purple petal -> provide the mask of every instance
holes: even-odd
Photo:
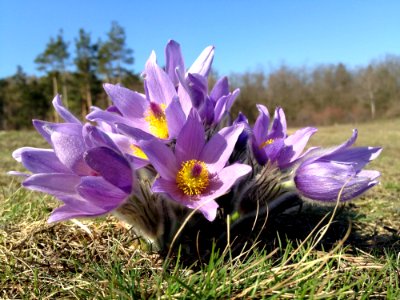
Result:
[[[188,73],[194,74],[195,73],[199,74],[203,76],[208,76],[209,72],[210,72],[211,66],[214,56],[214,46],[207,46],[209,47],[205,48],[199,56],[192,65],[187,72]]]
[[[340,145],[325,152],[324,155],[324,156],[328,156],[331,154],[336,153],[352,146],[356,140],[358,135],[358,131],[357,129],[353,129],[352,135],[347,141]]]
[[[127,155],[127,159],[131,162],[131,164],[135,170],[141,169],[142,168],[150,164],[150,163],[147,159],[143,159],[139,157],[132,155]]]
[[[187,80],[188,84],[188,90],[193,106],[197,109],[201,107],[205,100],[207,95],[208,83],[207,78],[198,74],[188,74]]]
[[[211,99],[208,98],[210,97],[206,97],[204,102],[202,106],[200,107],[199,112],[201,118],[206,125],[209,125],[213,123],[214,119],[214,104]]]
[[[83,159],[83,154],[86,150],[86,146],[83,139],[82,133],[82,129],[81,125],[78,125],[77,128],[69,128],[68,132],[60,132],[58,131],[51,134],[51,138],[53,145],[55,153],[61,162],[68,168],[77,174],[82,175],[90,174],[91,170],[86,164]]]
[[[327,160],[346,163],[351,163],[356,170],[356,171],[360,171],[363,167],[371,161],[378,157],[382,150],[382,148],[374,147],[355,147],[353,148],[346,149],[336,153],[332,153],[331,155],[324,155],[322,160]]]
[[[50,133],[47,129],[47,126],[51,124],[56,124],[44,121],[34,119],[32,122],[35,128],[50,145],[52,145],[51,138],[51,131]]]
[[[378,182],[374,180],[379,176],[379,172],[369,171],[362,171],[357,174],[352,166],[330,162],[318,162],[300,166],[296,172],[295,179],[296,186],[300,194],[313,200],[336,202],[340,192],[341,192],[340,199],[342,201],[350,200],[360,195]]]
[[[203,125],[197,112],[194,108],[191,112],[186,122],[177,138],[175,149],[175,153],[177,161],[178,166],[180,166],[182,162],[193,159],[198,159],[203,148],[205,143],[205,133]]]
[[[242,149],[247,146],[247,144],[248,138],[251,133],[251,131],[250,127],[248,123],[248,120],[246,116],[240,112],[239,112],[238,116],[234,122],[233,121],[233,125],[240,124],[238,123],[243,123],[245,127],[242,133],[239,135],[237,143],[235,147],[237,149]]]
[[[112,105],[106,108],[107,113],[108,112],[115,113],[121,116],[122,116],[122,114],[120,110],[114,105]],[[143,95],[139,94],[140,95],[143,97]]]
[[[100,208],[105,211],[110,211],[116,208],[126,199],[128,195],[120,189],[115,186],[102,178],[102,177],[89,176],[87,177],[82,177],[81,182],[77,188],[77,190],[80,196],[87,200],[92,204]]]
[[[235,124],[244,123],[247,128],[249,125],[247,117],[241,112],[239,112],[238,116],[235,120],[233,124]]]
[[[279,138],[286,138],[287,134],[286,135],[287,129],[286,120],[284,112],[282,108],[278,107],[275,111],[273,121],[272,127],[268,136],[268,138],[276,139]]]
[[[116,85],[105,83],[104,88],[107,93],[115,105],[122,114],[124,116],[128,118],[134,119],[139,118],[143,118],[143,116],[147,110],[150,103],[140,94],[118,85]]]
[[[63,118],[66,122],[73,123],[81,124],[81,121],[77,118],[70,112],[64,106],[61,99],[60,95],[56,95],[52,102],[53,105],[58,114]]]
[[[130,138],[124,135],[120,134],[112,133],[107,133],[108,136],[112,141],[115,145],[115,149],[114,147],[108,147],[119,153],[125,153],[129,154],[133,153],[131,148],[132,142]],[[96,146],[96,147],[107,146],[106,144],[101,145],[99,142]]]
[[[180,73],[185,73],[185,68],[180,46],[176,41],[172,40],[170,40],[167,44],[165,51],[166,61],[166,71],[174,85],[178,87],[179,81],[176,74],[176,69],[178,69]]]
[[[149,59],[146,63],[145,70],[146,77],[145,78],[150,101],[155,102],[159,104],[166,104],[167,107],[176,95],[177,97],[176,91],[174,85],[166,73],[157,65],[156,61],[156,57],[154,52],[152,52]]]
[[[80,177],[76,175],[72,174],[58,173],[48,173],[46,174],[36,174],[31,176],[23,182],[23,186],[29,189],[46,193],[57,196],[64,195],[71,195],[76,194],[76,187],[80,182]]]
[[[225,76],[224,76],[217,81],[210,93],[210,100],[211,98],[214,102],[216,101],[222,97],[228,95],[230,91],[229,90],[229,85],[228,78]]]
[[[259,115],[255,122],[253,129],[253,138],[258,145],[258,148],[266,139],[268,134],[269,126],[269,122],[270,118],[269,117],[269,113],[266,107],[262,105],[258,104],[257,108],[259,111]]]
[[[278,160],[279,165],[281,168],[285,168],[295,161],[300,158],[303,151],[307,144],[309,139],[317,130],[316,128],[308,127],[298,130],[293,134],[286,138],[284,142],[285,146],[279,155]]]
[[[203,149],[200,155],[200,160],[205,162],[207,166],[210,173],[218,173],[226,164],[232,152],[237,141],[238,137],[242,132],[244,128],[244,124],[239,124],[228,127],[222,129],[210,139]]]
[[[85,161],[91,168],[97,172],[106,180],[111,183],[125,192],[129,194],[132,190],[133,178],[133,173],[131,168],[129,164],[125,158],[116,152],[109,148],[103,147],[97,147],[99,148],[94,148],[87,151],[84,156]]]
[[[111,148],[116,151],[120,150],[119,149],[110,136],[112,133],[107,134],[96,127],[89,124],[86,124],[83,128],[83,134],[86,145],[91,148],[105,146]]]
[[[121,123],[117,123],[116,126],[118,130],[119,131],[124,134],[130,137],[135,141],[137,142],[143,140],[149,140],[154,138],[154,136],[140,129],[129,126]]]
[[[18,161],[22,163],[24,167],[33,173],[71,173],[71,171],[64,166],[59,160],[55,154],[53,150],[47,149],[43,149],[27,147],[22,147],[13,152],[12,156]]]
[[[214,112],[214,119],[213,123],[216,124],[218,124],[224,115],[225,111],[226,113],[227,104],[228,100],[229,100],[231,95],[227,95],[220,98],[216,101]]]
[[[263,149],[265,152],[268,160],[273,161],[275,161],[274,162],[278,160],[281,152],[284,147],[284,141],[282,138],[278,138],[273,141],[272,144],[270,144],[264,147]]]
[[[230,98],[228,100],[226,107],[227,112],[229,112],[234,103],[236,99],[239,95],[240,93],[240,89],[235,89],[231,94]]]
[[[176,138],[181,130],[185,122],[186,118],[185,114],[178,99],[176,97],[165,110],[168,128],[169,138]]]
[[[190,96],[187,90],[181,82],[180,82],[178,86],[178,94],[179,100],[181,104],[183,110],[186,116],[188,116],[193,106]]]
[[[178,166],[175,157],[170,148],[163,143],[157,139],[153,139],[148,141],[143,141],[139,143],[139,146],[149,159],[151,163],[160,175],[162,177],[168,180],[176,180],[176,175],[178,171]]]
[[[51,135],[54,132],[61,132],[66,133],[78,131],[82,128],[82,125],[74,123],[55,123],[38,120],[33,120],[33,124],[35,128],[45,139],[52,146]]]
[[[266,153],[264,149],[260,147],[260,145],[256,140],[254,137],[251,140],[251,147],[254,157],[258,163],[258,164],[263,165],[265,165],[268,160],[267,154]]]
[[[105,214],[106,212],[102,211],[98,209],[94,209],[91,211],[83,211],[79,210],[67,205],[65,205],[55,209],[51,214],[51,215],[48,220],[48,223],[63,221],[75,218],[88,217],[93,217]]]
[[[101,110],[99,109],[95,109],[86,116],[87,120],[94,122],[104,122],[109,124],[112,125],[116,123],[123,123],[131,126],[135,126],[136,125],[133,119],[124,118],[124,117],[117,114],[106,111]],[[137,119],[134,120],[137,121]]]
[[[241,178],[251,172],[252,168],[248,165],[235,163],[235,164],[229,166],[222,169],[217,175],[217,176],[210,180],[210,186],[206,189],[205,193],[201,195],[201,199],[204,200],[215,199],[227,193],[236,182]]]
[[[181,192],[174,181],[169,181],[162,178],[158,178],[155,182],[152,187],[152,191],[156,193],[166,193],[173,200],[189,208],[194,209],[198,209],[209,221],[213,221],[215,219],[218,207],[218,204],[214,200],[210,198],[205,200],[200,198],[193,200],[194,198],[186,195]]]

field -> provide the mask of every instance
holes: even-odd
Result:
[[[312,144],[329,146],[338,144],[350,137],[353,126],[359,129],[358,146],[383,146],[384,150],[379,158],[368,167],[382,172],[381,183],[359,199],[336,210],[332,207],[305,206],[302,210],[278,216],[267,225],[256,244],[237,255],[233,254],[230,248],[212,248],[206,261],[188,263],[185,251],[174,252],[168,257],[147,251],[130,230],[111,216],[92,220],[71,221],[55,224],[47,224],[48,213],[60,203],[49,196],[20,189],[18,180],[5,174],[9,170],[23,170],[11,157],[12,150],[22,146],[46,147],[36,132],[0,132],[0,298],[48,299],[65,298],[128,299],[132,298],[205,299],[279,298],[348,299],[400,299],[400,119],[363,124],[322,127],[312,140]]]

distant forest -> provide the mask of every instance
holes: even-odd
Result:
[[[232,74],[229,77],[232,88],[240,88],[241,92],[233,108],[233,115],[242,110],[252,122],[258,116],[255,104],[260,103],[267,105],[271,112],[278,105],[284,108],[290,126],[313,125],[328,125],[336,123],[362,122],[377,118],[392,118],[400,116],[400,56],[388,55],[385,58],[371,62],[366,66],[350,69],[343,64],[329,64],[310,67],[292,67],[284,65],[267,72],[260,71]],[[84,118],[92,105],[105,107],[111,103],[101,86],[103,82],[119,83],[128,88],[143,92],[143,85],[140,75],[132,71],[134,60],[134,51],[126,45],[126,32],[118,23],[113,22],[105,40],[98,39],[94,41],[89,33],[82,28],[72,43],[73,53],[69,52],[71,42],[65,41],[62,31],[50,39],[43,52],[37,55],[35,61],[37,68],[45,74],[40,77],[28,76],[19,65],[15,75],[0,80],[0,130],[15,130],[31,128],[31,119],[42,119],[59,121],[51,106],[51,101],[55,94],[61,93],[64,102],[75,114]],[[217,79],[217,72],[213,71],[209,78],[210,90]]]

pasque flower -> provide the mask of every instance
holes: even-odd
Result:
[[[206,142],[204,127],[196,110],[192,109],[185,124],[176,140],[175,151],[173,151],[160,141],[156,139],[141,142],[140,147],[144,151],[159,174],[152,188],[153,192],[166,194],[173,200],[187,207],[201,211],[207,219],[211,221],[215,219],[218,206],[215,199],[224,194],[242,177],[251,171],[251,166],[236,163],[228,166],[226,165],[238,138],[245,127],[241,124],[223,128]]]
[[[52,102],[56,110],[67,123],[53,123],[35,120],[34,125],[51,146],[53,149],[45,149],[26,147],[15,150],[13,156],[16,160],[22,163],[32,174],[26,174],[23,186],[29,189],[47,193],[55,196],[65,204],[54,210],[48,222],[59,221],[79,217],[91,217],[105,214],[115,209],[125,201],[132,191],[133,179],[133,170],[129,162],[122,154],[117,147],[108,136],[97,128],[88,124],[83,126],[62,104],[60,99],[57,95]]]
[[[176,138],[186,119],[186,116],[182,107],[182,103],[189,104],[181,101],[182,93],[187,94],[182,86],[178,81],[179,76],[186,77],[184,63],[179,44],[174,41],[169,41],[166,48],[166,61],[167,65],[165,70],[158,66],[155,53],[152,52],[145,66],[144,74],[145,95],[130,90],[119,85],[105,84],[104,89],[112,100],[117,112],[105,111],[96,108],[86,117],[92,121],[98,121],[106,122],[112,125],[119,124],[124,124],[133,128],[137,128],[153,135],[158,138],[165,140]],[[213,58],[214,48],[210,46],[204,50],[189,69],[190,74],[199,74],[199,76],[207,76],[209,72]]]
[[[309,157],[305,158],[295,170],[294,181],[297,191],[304,197],[314,200],[329,202],[337,201],[340,195],[340,201],[345,201],[350,200],[360,195],[378,183],[377,179],[380,175],[379,171],[367,170],[362,170],[364,166],[377,157],[380,153],[382,149],[377,147],[351,147],[354,143],[357,137],[357,132],[355,129],[351,138],[341,145],[333,149],[327,150],[315,150],[310,153]]]
[[[285,115],[282,108],[278,107],[275,111],[271,128],[270,125],[270,118],[269,113],[266,107],[262,105],[256,105],[259,111],[259,115],[253,128],[251,143],[252,150],[255,158],[260,165],[264,165],[269,161],[277,164],[280,169],[285,169],[293,165],[293,163],[305,155],[302,153],[309,139],[317,130],[316,128],[306,127],[296,131],[295,133],[289,136],[287,134],[287,128]]]
[[[130,90],[119,85],[107,84],[103,85],[105,90],[113,102],[119,113],[94,109],[87,117],[90,121],[105,122],[111,125],[118,123],[123,124],[140,129],[161,139],[168,139],[176,137],[186,118],[180,103],[174,86],[168,75],[157,65],[154,51],[145,65],[145,83],[146,95],[141,94]]]
[[[48,221],[52,222],[81,217],[94,217],[111,212],[118,218],[130,224],[138,235],[156,245],[158,249],[168,246],[178,227],[192,209],[203,213],[194,216],[195,221],[187,223],[187,230],[196,230],[203,225],[196,217],[214,221],[220,205],[219,216],[226,217],[230,213],[232,222],[240,222],[256,215],[288,208],[298,196],[320,202],[349,201],[378,183],[379,171],[363,170],[366,165],[380,154],[381,148],[352,146],[357,138],[357,131],[343,144],[331,149],[311,148],[304,152],[308,139],[318,130],[312,127],[305,127],[288,136],[285,115],[282,108],[276,108],[272,119],[265,105],[257,105],[259,114],[253,128],[241,112],[235,120],[231,118],[230,109],[239,93],[239,89],[231,91],[227,77],[222,77],[209,90],[208,79],[214,56],[214,46],[207,47],[187,70],[178,42],[170,40],[165,49],[166,65],[163,69],[156,63],[156,54],[152,52],[143,70],[144,94],[133,91],[119,85],[104,83],[104,89],[114,104],[103,110],[94,106],[87,118],[96,125],[84,124],[64,107],[58,95],[53,100],[54,107],[65,123],[56,123],[34,120],[33,125],[49,144],[49,149],[26,147],[15,150],[12,156],[30,172],[9,172],[24,178],[23,187],[53,195],[64,203],[53,211]],[[208,225],[219,233],[220,221]]]

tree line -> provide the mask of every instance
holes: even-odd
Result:
[[[255,104],[260,103],[267,105],[272,112],[277,105],[284,107],[289,124],[297,126],[312,125],[327,125],[337,123],[360,122],[378,118],[391,118],[400,116],[400,56],[388,55],[382,59],[371,62],[366,66],[351,69],[342,64],[329,64],[310,67],[292,67],[283,65],[268,71],[254,71],[229,75],[231,86],[240,88],[241,92],[233,108],[233,116],[241,110],[253,122],[258,114]],[[102,82],[118,83],[131,89],[143,92],[143,84],[139,75],[133,71],[132,66],[134,61],[133,50],[127,46],[125,29],[117,23],[113,22],[105,40],[98,38],[95,42],[89,33],[81,28],[72,44],[73,52],[69,51],[71,42],[65,41],[62,31],[50,39],[42,53],[38,54],[35,60],[38,70],[43,71],[44,76],[29,76],[18,66],[15,75],[0,80],[0,130],[31,128],[31,119],[42,119],[59,121],[51,106],[51,99],[58,93],[62,94],[63,100],[70,110],[84,118],[93,104],[104,108],[111,103],[102,89]],[[210,77],[210,88],[218,77],[214,71]]]
[[[277,106],[283,107],[287,118],[291,125],[299,126],[312,125],[329,125],[337,123],[349,123],[364,122],[379,118],[392,118],[400,116],[400,56],[388,55],[382,59],[373,61],[366,66],[350,69],[341,63],[320,65],[309,68],[305,67],[290,67],[284,64],[266,74],[262,71],[239,74],[233,74],[230,78],[234,86],[240,87],[241,91],[239,98],[233,108],[235,112],[244,111],[251,121],[256,119],[258,112],[254,108],[256,103],[263,103],[272,110]]]
[[[31,128],[31,122],[32,118],[58,120],[58,115],[54,113],[50,103],[55,94],[62,94],[63,102],[72,111],[83,118],[88,112],[91,106],[95,105],[104,107],[110,103],[102,88],[102,82],[118,83],[142,91],[142,86],[139,76],[133,72],[131,66],[134,61],[133,50],[126,45],[126,34],[124,28],[116,22],[113,22],[105,40],[99,39],[94,42],[90,34],[83,29],[79,30],[78,35],[73,42],[73,53],[69,51],[71,43],[64,39],[62,29],[55,37],[51,37],[43,52],[37,55],[35,61],[38,70],[43,72],[44,76],[28,76],[19,65],[15,74],[8,78],[0,79],[0,129],[14,129]]]

